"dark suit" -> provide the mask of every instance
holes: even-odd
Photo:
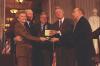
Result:
[[[51,66],[52,56],[52,46],[50,45],[52,45],[50,41],[47,41],[43,42],[37,42],[37,44],[33,50],[36,50],[34,56],[35,54],[35,66]],[[48,23],[43,26],[43,25],[40,24],[42,23],[35,23],[34,26],[34,31],[35,29],[34,33],[35,31],[35,36],[40,37],[45,37],[45,29],[50,29],[51,25],[49,24]],[[34,58],[33,57],[33,59],[34,59]]]
[[[36,37],[34,37],[29,33],[28,30],[25,28],[25,26],[18,22],[15,24],[15,28],[14,31],[15,31],[15,36],[19,35],[18,36],[21,36],[23,39],[22,41],[16,41],[16,58],[17,58],[17,64],[18,64],[18,66],[32,66],[30,65],[31,64],[31,46],[29,41],[40,41],[40,39]],[[28,41],[28,40],[30,40]]]
[[[93,34],[93,38],[98,39],[98,42],[99,54],[95,56],[99,59],[99,63],[100,61],[100,36],[99,38],[100,34],[100,27],[94,31]],[[98,62],[98,61],[97,60],[97,62]]]
[[[93,32],[93,37],[96,38],[100,35],[100,27]]]
[[[57,66],[74,66],[74,54],[75,56],[73,47],[72,43],[73,45],[72,40],[73,26],[73,21],[70,19],[64,19],[64,20],[61,26],[59,28],[59,21],[55,22],[53,25],[54,30],[60,30],[61,34],[61,36],[57,34],[54,36],[60,38],[60,42],[55,43],[56,59],[56,62]]]
[[[43,59],[42,61],[43,58],[40,46],[41,45],[40,42],[30,41],[32,45],[32,66],[43,66]],[[37,23],[32,24],[34,23],[33,22],[27,21],[25,24],[26,29],[28,30],[31,35],[37,37],[41,37],[37,34],[42,33],[38,31],[40,31],[40,29],[38,29],[39,24],[38,26]]]
[[[36,24],[30,21],[27,21],[25,24],[26,29],[30,31],[28,32],[33,36],[35,36],[35,29],[34,31],[35,27],[34,29],[35,25],[33,24]]]
[[[74,42],[76,49],[76,57],[78,65],[79,66],[92,66],[92,56],[94,53],[94,51],[92,39],[92,31],[87,19],[82,16],[79,20],[77,24],[76,25],[75,29],[74,30],[74,41],[76,42]]]

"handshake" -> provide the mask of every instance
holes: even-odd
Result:
[[[59,40],[59,38],[53,37],[54,38],[50,38],[56,34],[58,34],[58,31],[54,30],[45,30],[45,37],[40,37],[40,40],[43,41],[47,41],[48,40],[52,42],[58,42]]]
[[[55,38],[55,37],[49,39],[49,37],[39,37],[40,41],[45,42],[43,41],[48,41],[48,40],[52,42],[58,42],[59,40],[59,38]],[[13,39],[16,41],[20,41],[18,42],[23,41],[22,37],[21,36],[17,36]]]
[[[53,35],[58,34],[58,31],[54,30],[45,30],[45,37],[36,37],[40,39],[38,40],[44,42],[44,41],[48,41],[48,40],[52,42],[58,42],[59,40],[59,38],[53,37],[51,36],[55,36]],[[20,42],[18,41],[23,41],[24,40],[22,36],[18,35],[14,38],[14,40]],[[52,37],[52,38],[51,39],[51,37]]]
[[[40,37],[40,40],[43,41],[48,41],[48,40],[52,42],[58,42],[59,40],[59,38],[55,38],[55,37],[49,39],[48,37]]]

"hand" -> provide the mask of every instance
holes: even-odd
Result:
[[[57,32],[56,30],[51,30],[50,32],[50,36],[52,36],[58,33]]]
[[[42,41],[44,41],[48,40],[48,39],[44,37],[40,37],[41,42]]]
[[[51,40],[49,41],[54,42],[58,42],[59,40],[59,38],[51,38]]]
[[[18,41],[22,41],[23,40],[21,36],[17,36],[13,38],[15,39],[13,40]]]

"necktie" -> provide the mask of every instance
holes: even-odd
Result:
[[[27,22],[28,28],[31,28],[31,23],[29,22]]]
[[[62,20],[60,20],[59,23],[59,28],[61,28],[62,22]]]
[[[44,31],[45,27],[44,25],[41,25],[41,31]]]
[[[45,29],[45,25],[41,25],[41,35],[44,35]]]
[[[25,24],[24,22],[25,29],[30,32],[30,28],[27,22]]]

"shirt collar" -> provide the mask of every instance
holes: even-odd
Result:
[[[28,25],[29,23],[31,22],[27,20]]]
[[[62,21],[62,24],[64,20],[64,16],[61,20],[60,18],[59,21]]]
[[[77,23],[83,16],[82,14],[77,20]]]

